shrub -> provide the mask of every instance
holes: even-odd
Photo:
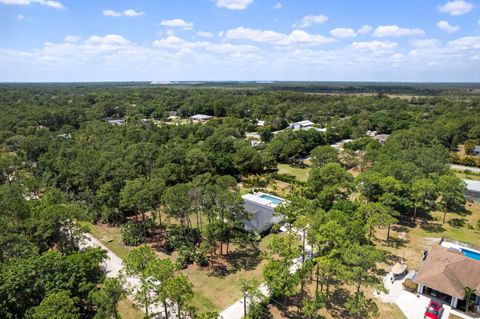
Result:
[[[272,234],[276,234],[280,232],[281,225],[279,224],[273,224],[270,231]]]
[[[143,222],[138,222],[130,221],[125,224],[121,227],[122,240],[125,245],[133,246],[137,246],[144,242],[144,233]]]
[[[195,262],[198,266],[203,267],[204,267],[208,266],[209,262],[208,258],[204,249],[198,249],[195,254],[194,257]]]
[[[191,246],[183,245],[178,250],[178,254],[177,258],[176,263],[178,269],[183,269],[193,262],[195,258],[195,254]]]

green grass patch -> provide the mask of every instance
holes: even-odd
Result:
[[[416,235],[423,237],[431,237],[438,238],[442,237],[478,246],[480,242],[480,230],[477,224],[480,219],[480,204],[472,205],[469,209],[470,214],[464,215],[453,213],[447,213],[446,223],[443,223],[443,212],[432,212],[433,221],[431,221],[411,231]],[[455,223],[450,223],[448,222],[457,219],[463,221],[463,226],[455,226]]]
[[[99,225],[93,224],[95,225],[90,225],[90,233],[118,256],[124,260],[133,247],[129,247],[123,244],[121,232],[121,229],[117,227],[109,227],[106,225]]]
[[[480,174],[472,174],[463,172],[455,171],[454,174],[459,178],[463,180],[467,179],[470,180],[475,180],[480,181]]]
[[[310,171],[310,168],[305,168],[293,167],[288,164],[278,164],[278,173],[281,174],[290,175],[295,177],[298,181],[305,182],[308,180],[308,175]]]
[[[122,319],[139,319],[144,318],[145,314],[143,311],[142,311],[136,306],[133,303],[130,299],[124,299],[119,302],[118,307],[118,311]]]

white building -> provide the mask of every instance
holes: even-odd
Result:
[[[242,196],[244,203],[244,208],[248,215],[248,219],[241,220],[244,224],[245,230],[261,233],[267,231],[273,224],[277,224],[283,220],[284,216],[280,215],[274,215],[275,208],[284,203],[284,199],[276,196],[260,192],[252,194],[246,194]]]
[[[201,114],[197,114],[190,117],[190,119],[194,121],[201,121],[199,122],[207,121],[213,118],[213,116]]]
[[[308,120],[304,120],[304,121],[297,122],[290,125],[290,128],[294,130],[306,130],[310,129],[314,127],[315,123],[312,122]]]
[[[474,202],[479,202],[480,200],[480,181],[470,180],[464,180],[467,186],[467,190],[466,197]]]

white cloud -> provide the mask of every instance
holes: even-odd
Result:
[[[282,8],[283,6],[284,5],[280,2],[279,2],[275,4],[273,8],[277,10]]]
[[[330,34],[335,37],[338,38],[349,38],[354,37],[357,35],[354,29],[350,28],[338,28],[330,30]]]
[[[448,21],[443,20],[438,22],[437,22],[436,26],[442,31],[446,32],[447,33],[452,33],[456,32],[460,30],[460,27],[457,25],[450,25]]]
[[[335,39],[325,37],[321,35],[313,35],[301,30],[294,30],[289,34],[285,34],[270,30],[265,30],[253,29],[242,27],[237,27],[237,28],[228,30],[225,34],[225,37],[229,39],[236,39],[247,40],[255,42],[266,43],[273,45],[284,46],[299,44],[312,45],[318,45],[330,43],[335,41]]]
[[[130,43],[129,41],[120,35],[114,34],[109,34],[105,36],[96,36],[98,35],[90,36],[85,42],[85,43],[90,44],[94,44],[115,45],[122,45]]]
[[[198,36],[206,38],[210,38],[213,37],[213,33],[205,31],[198,31],[197,34]]]
[[[102,13],[104,16],[117,17],[125,16],[130,17],[134,17],[141,16],[145,14],[144,12],[137,11],[133,9],[129,9],[122,11],[124,12],[118,11],[116,11],[108,9],[107,10],[103,10]]]
[[[141,16],[145,14],[144,12],[140,12],[133,9],[128,9],[123,12],[123,13],[125,16],[132,17]]]
[[[480,36],[470,36],[443,43],[436,39],[413,38],[407,48],[396,43],[379,39],[329,47],[304,46],[300,39],[310,39],[316,36],[299,30],[290,34],[275,32],[271,34],[262,33],[262,30],[254,30],[267,42],[233,43],[226,36],[206,41],[197,41],[172,35],[158,40],[151,45],[140,45],[117,34],[87,36],[83,39],[68,35],[62,43],[47,43],[27,51],[0,49],[0,81],[80,81],[131,80],[202,80],[256,79],[266,76],[274,80],[304,79],[309,80],[328,80],[439,81],[447,81],[453,78],[464,81],[474,81],[480,72]],[[257,46],[253,43],[272,43],[273,47]]]
[[[324,15],[310,15],[303,17],[301,21],[293,25],[294,28],[306,28],[313,25],[318,24],[322,24],[328,21],[328,17]]]
[[[437,39],[417,39],[412,41],[411,42],[412,46],[418,48],[435,48],[440,46],[441,44],[441,42]]]
[[[364,25],[358,29],[357,32],[359,34],[366,34],[370,33],[373,29],[372,26],[368,25]]]
[[[104,16],[116,17],[120,17],[122,14],[123,13],[119,12],[113,10],[107,9],[108,10],[103,10],[102,13]]]
[[[387,42],[375,40],[374,41],[364,42],[353,42],[350,47],[355,49],[367,51],[389,51],[393,50],[397,48],[398,44],[394,42]]]
[[[81,37],[72,35],[67,35],[64,39],[65,42],[69,42],[72,43],[77,42],[81,39],[79,38]]]
[[[443,5],[438,8],[439,12],[446,13],[451,14],[449,15],[456,16],[463,15],[471,11],[474,7],[475,6],[471,3],[467,2],[463,0],[452,0],[454,1],[449,1]]]
[[[396,25],[383,25],[385,26],[380,26],[376,28],[373,34],[373,36],[378,37],[389,37],[412,36],[421,36],[425,35],[425,31],[421,29],[415,28],[409,29],[411,28],[402,28]]]
[[[466,36],[468,37],[464,37],[448,42],[448,46],[453,47],[459,49],[480,49],[480,37],[478,36]]]
[[[183,28],[184,30],[188,30],[192,29],[194,24],[192,22],[188,22],[182,19],[176,18],[177,19],[163,20],[162,20],[160,24],[163,26],[174,27]]]
[[[33,3],[39,4],[59,9],[65,9],[65,6],[61,3],[57,1],[51,0],[0,0],[1,5],[2,4],[9,5],[29,5]]]
[[[232,10],[242,10],[246,9],[249,5],[253,3],[253,0],[216,0],[216,6],[222,8],[224,8]]]
[[[22,20],[26,17],[21,14],[18,14],[16,18],[18,19],[16,20]]]

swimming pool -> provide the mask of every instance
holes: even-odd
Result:
[[[268,200],[274,204],[274,205],[278,205],[284,202],[280,199],[269,195],[267,194],[263,194],[259,196],[262,198]]]
[[[465,249],[461,249],[461,250],[464,255],[465,256],[469,258],[475,259],[480,261],[480,253],[479,253]]]

